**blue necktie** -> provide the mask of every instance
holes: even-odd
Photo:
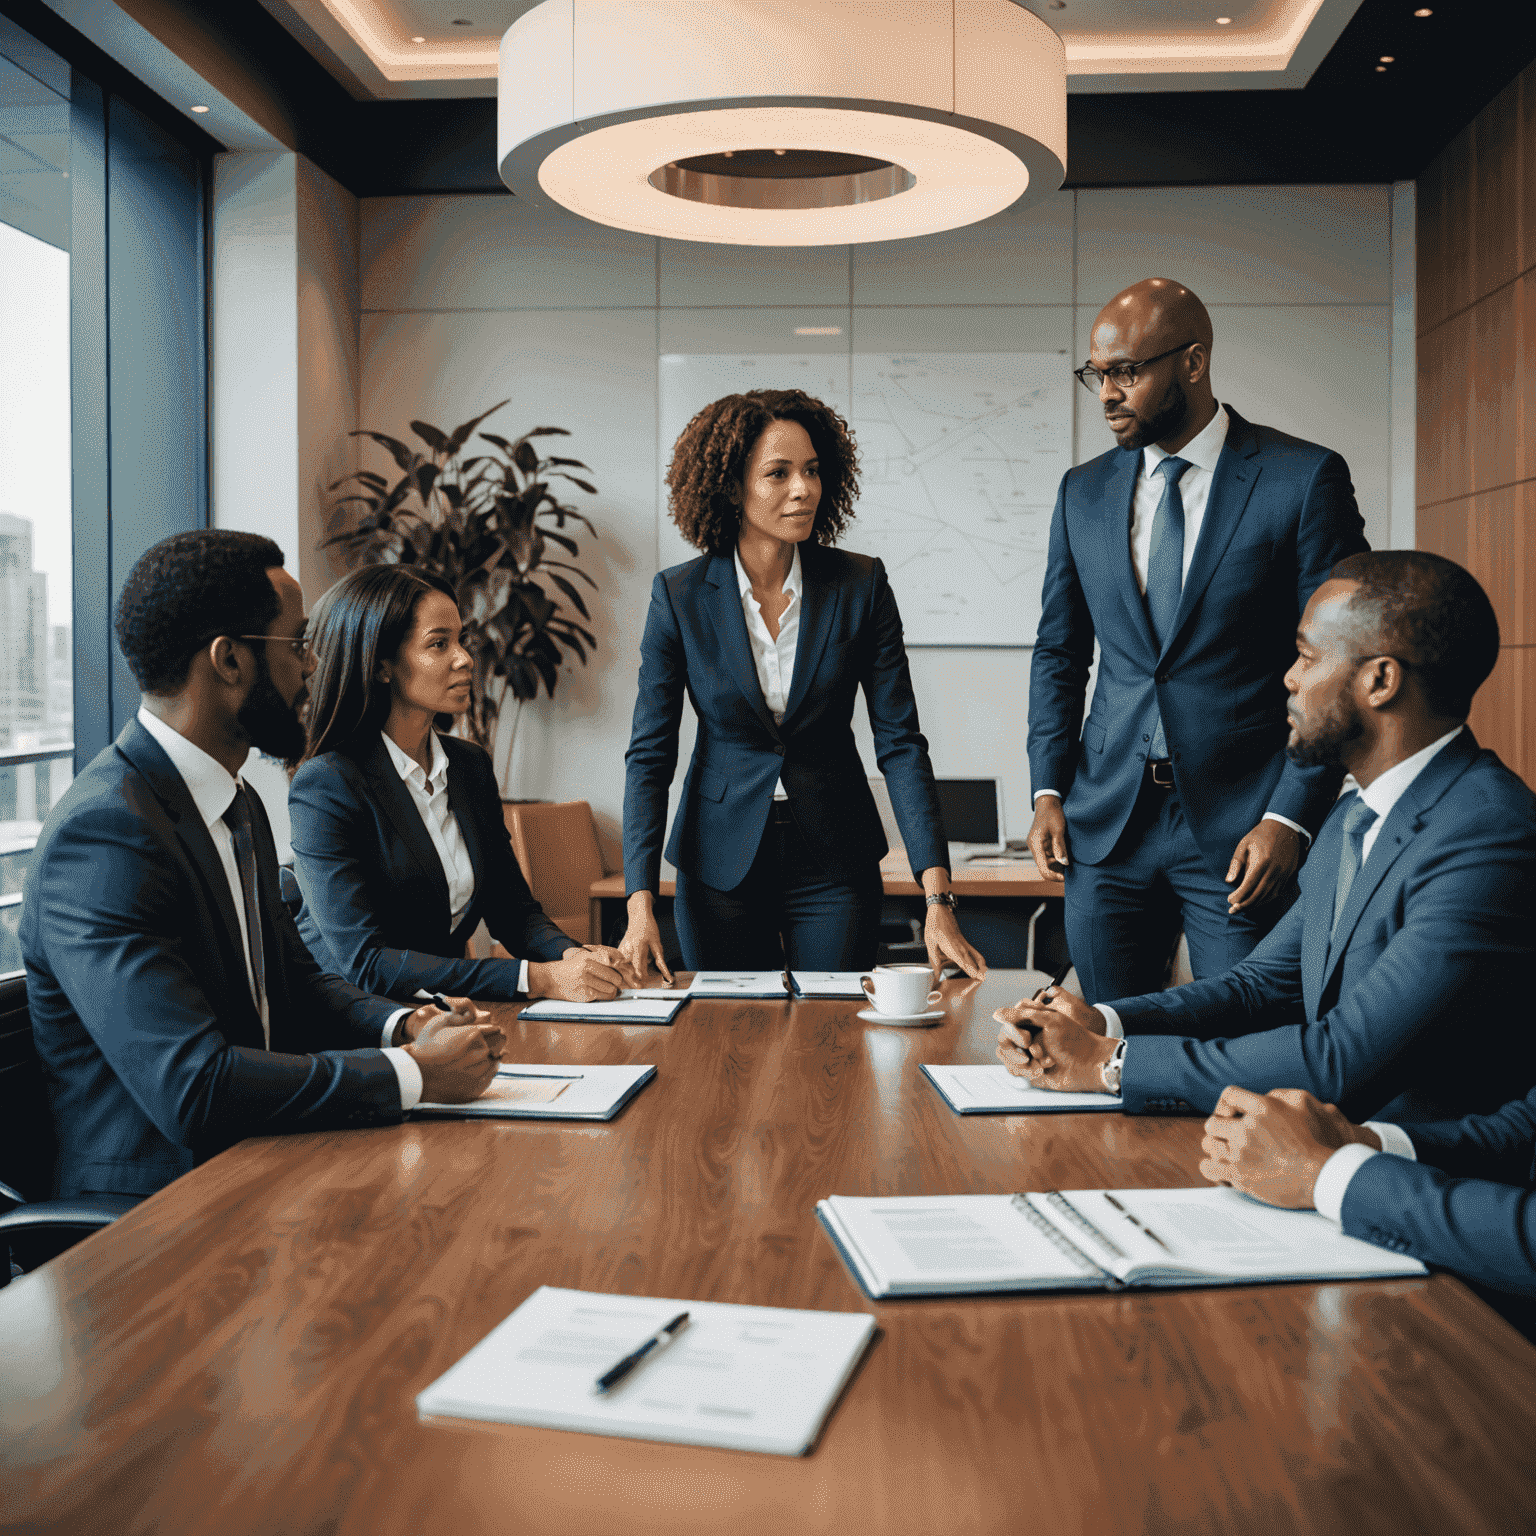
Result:
[[[258,1012],[261,1000],[266,997],[266,974],[260,905],[257,886],[257,868],[252,831],[252,817],[244,788],[237,784],[235,796],[222,818],[231,832],[241,889],[243,910],[246,922],[248,957],[255,986]]]
[[[1335,932],[1345,907],[1351,886],[1360,866],[1364,836],[1377,817],[1377,813],[1357,795],[1345,813],[1343,825],[1343,835],[1330,936]]]
[[[1182,592],[1185,519],[1183,503],[1178,483],[1191,462],[1169,455],[1157,465],[1155,472],[1164,477],[1164,487],[1154,518],[1146,578],[1146,603],[1155,639],[1161,649],[1170,635]],[[1150,755],[1156,759],[1166,758],[1169,753],[1159,711],[1155,724]]]

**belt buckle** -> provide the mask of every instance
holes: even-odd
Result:
[[[1164,788],[1171,788],[1175,785],[1172,771],[1171,760],[1164,759],[1149,762],[1149,767],[1153,784],[1157,787]],[[1161,776],[1165,772],[1166,777]]]

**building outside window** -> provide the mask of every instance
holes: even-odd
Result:
[[[73,779],[71,399],[70,395],[70,101],[0,52],[0,975],[22,967],[16,936],[26,864],[45,816]]]

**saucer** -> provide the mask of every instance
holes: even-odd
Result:
[[[871,1023],[903,1026],[938,1019],[945,1016],[945,1009],[935,1009],[911,1015],[890,1015],[880,1013],[872,1008],[866,1008],[856,1013],[859,1019]]]

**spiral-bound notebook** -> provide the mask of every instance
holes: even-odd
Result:
[[[914,1296],[1070,1289],[1119,1289],[1126,1286],[1187,1286],[1423,1275],[1424,1264],[1348,1236],[1315,1211],[1282,1210],[1250,1199],[1228,1188],[1214,1186],[1189,1189],[1091,1190],[1024,1194],[870,1198],[833,1196],[818,1203],[817,1216],[870,1299]]]

